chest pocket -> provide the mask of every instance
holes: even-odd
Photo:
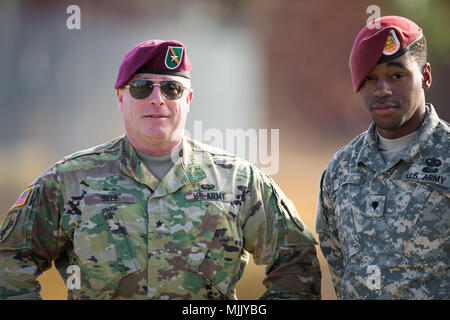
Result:
[[[346,265],[353,256],[358,253],[361,249],[358,236],[356,232],[354,218],[354,208],[356,199],[360,196],[360,186],[361,174],[349,174],[344,176],[335,183],[335,198],[334,200],[336,212],[336,219],[341,247],[342,252],[344,256],[344,265]]]
[[[236,269],[239,265],[243,244],[242,230],[238,227],[237,218],[222,202],[210,202],[206,209],[203,222],[195,227],[196,236],[191,249],[187,257],[185,268],[204,279],[207,283],[206,288],[210,287],[206,296],[215,299],[219,298],[216,291],[225,299],[234,298],[234,293],[230,286],[235,275]]]
[[[448,186],[431,183],[414,181],[418,184],[416,195],[416,199],[411,204],[411,211],[417,207],[417,216],[412,225],[410,236],[404,248],[404,253],[408,256],[423,260],[425,264],[429,264],[433,266],[448,266],[450,263],[450,257],[448,253],[450,250],[450,199]]]
[[[88,282],[89,286],[97,290],[106,289],[114,284],[126,275],[135,272],[141,268],[137,258],[136,253],[130,241],[129,235],[116,204],[107,204],[90,199],[87,205],[81,206],[82,220],[80,224],[74,231],[74,252],[79,263],[81,271],[81,279],[82,283]]]

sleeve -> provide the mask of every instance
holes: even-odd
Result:
[[[266,264],[265,272],[266,276],[263,282],[267,290],[259,299],[320,299],[321,279],[320,266],[316,255],[315,240],[311,233],[299,218],[294,206],[272,179],[254,168],[250,181],[247,201],[241,210],[245,210],[246,220],[243,227],[244,237],[244,248],[252,254],[256,265]]]
[[[337,297],[341,297],[341,282],[344,270],[343,265],[343,257],[336,225],[335,213],[333,203],[326,186],[324,182],[326,171],[322,175],[320,185],[317,208],[315,226],[315,231],[319,236],[320,247],[329,267],[331,276]]]
[[[41,299],[40,292],[41,287],[36,279],[41,273],[50,268],[55,257],[58,253],[58,248],[63,246],[59,241],[60,212],[63,204],[61,199],[60,186],[55,176],[47,176],[37,180],[21,194],[16,202],[10,209],[2,224],[0,231],[0,299]]]

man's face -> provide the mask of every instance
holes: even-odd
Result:
[[[407,53],[398,58],[376,66],[365,80],[359,92],[362,100],[368,112],[382,136],[392,139],[400,137],[410,133],[418,129],[422,121],[425,114],[425,104],[424,89],[428,89],[431,84],[431,72],[429,64],[421,68],[415,59]]]
[[[148,97],[141,99],[136,99],[130,95],[130,87],[118,89],[119,107],[123,115],[125,128],[127,135],[134,146],[139,150],[148,153],[157,155],[160,150],[151,150],[152,146],[162,146],[162,150],[166,147],[170,148],[178,143],[183,135],[189,107],[193,92],[190,88],[190,81],[182,77],[162,74],[135,74],[128,84],[139,79],[145,79],[154,80],[155,83],[165,80],[175,80],[181,82],[189,90],[184,90],[183,94],[180,99],[173,100],[169,99],[163,95],[159,86],[154,86],[153,90]]]

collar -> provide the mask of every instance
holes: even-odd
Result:
[[[138,156],[136,151],[126,136],[122,140],[120,158],[120,168],[122,172],[139,183],[146,185],[153,191],[152,197],[162,196],[174,192],[185,185],[199,182],[208,177],[200,165],[199,160],[195,158],[194,147],[194,142],[187,138],[183,138],[181,151],[182,155],[167,174],[163,178],[161,182],[155,177],[151,173]]]
[[[357,164],[361,163],[368,167],[372,168],[377,174],[384,172],[388,170],[401,160],[402,160],[408,163],[421,151],[426,143],[430,138],[439,123],[439,118],[432,104],[428,103],[426,105],[426,114],[421,125],[417,131],[418,135],[417,139],[392,161],[386,164],[378,148],[378,138],[376,132],[376,127],[373,121],[365,134],[363,143],[357,158]]]
[[[380,151],[387,151],[400,150],[404,149],[414,142],[418,136],[418,130],[401,137],[393,139],[389,139],[382,136],[377,129],[375,129],[376,135],[377,133],[378,143],[378,147]]]

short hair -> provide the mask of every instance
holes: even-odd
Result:
[[[412,44],[410,48],[408,50],[409,54],[415,59],[419,66],[421,68],[426,65],[427,61],[427,43],[424,35],[419,40]]]

